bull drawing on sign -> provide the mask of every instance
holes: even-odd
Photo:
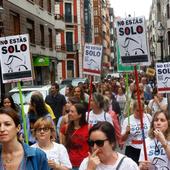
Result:
[[[133,56],[134,55],[138,55],[139,53],[142,54],[140,53],[144,54],[144,52],[142,48],[142,43],[141,42],[129,37],[126,37],[125,42],[124,40],[124,45],[121,46],[125,49],[126,53],[125,51],[125,56],[129,56],[132,55],[129,50],[129,46],[132,46],[132,44],[135,48],[137,45],[137,48],[132,49],[132,52],[134,52]]]
[[[164,87],[168,87],[169,83],[170,85],[169,79],[170,81],[170,77],[165,77],[164,81],[161,82],[164,84]]]
[[[15,61],[17,60],[23,62],[23,60],[17,56],[13,55],[9,55],[8,59],[7,59],[6,63],[4,63],[8,68],[8,73],[12,72],[11,73],[13,72],[13,67],[11,66],[13,66]],[[26,70],[28,69],[26,65],[22,64],[15,66],[19,69],[17,70],[20,71],[22,67]]]
[[[88,64],[90,69],[100,70],[99,69],[99,65],[98,64],[94,59],[90,59],[87,63]]]

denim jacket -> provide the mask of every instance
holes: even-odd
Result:
[[[37,148],[33,148],[24,143],[22,143],[24,151],[24,157],[26,161],[25,160],[25,164],[23,168],[25,168],[22,170],[48,170],[51,168],[49,168],[47,160],[46,155],[44,152]],[[1,154],[2,150],[2,146],[0,144],[0,170],[2,166]]]

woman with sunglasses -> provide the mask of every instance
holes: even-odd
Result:
[[[43,152],[39,149],[32,148],[29,146],[25,144],[20,142],[18,138],[18,133],[20,132],[21,128],[19,117],[18,115],[12,108],[8,107],[9,108],[0,108],[0,170],[49,170],[49,166],[48,165],[46,156],[44,152]]]
[[[91,149],[91,152],[88,157],[84,159],[80,166],[79,170],[121,170],[126,169],[133,170],[137,170],[139,169],[136,163],[131,159],[127,157],[122,154],[115,151],[116,143],[115,135],[115,131],[113,125],[108,122],[104,121],[106,122],[99,122],[92,127],[89,131],[89,138],[88,143]]]
[[[167,114],[166,113],[162,111],[159,111],[155,113],[152,120],[150,129],[149,133],[149,137],[145,140],[146,144],[147,160],[146,162],[144,158],[144,152],[142,147],[139,160],[140,164],[139,163],[141,170],[149,169],[170,170],[170,121]]]
[[[62,136],[61,135],[62,140],[61,140],[66,147],[72,164],[73,168],[72,170],[78,170],[80,164],[84,158],[88,155],[89,147],[87,143],[88,137],[88,125],[86,121],[86,112],[87,110],[85,106],[81,103],[78,103],[71,105],[70,110],[68,114],[69,118],[69,122],[67,125],[63,126],[61,130]]]
[[[54,124],[48,118],[42,117],[37,120],[34,125],[34,133],[33,133],[37,141],[37,143],[31,146],[37,148],[38,148],[42,150],[46,153],[48,161],[48,164],[51,169],[56,170],[60,169],[61,170],[68,170],[72,168],[66,148],[61,144],[54,142],[54,139],[56,139],[56,133]]]

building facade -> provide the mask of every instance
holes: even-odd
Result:
[[[65,28],[64,22],[57,19],[55,15],[54,10],[55,0],[4,0],[0,2],[2,3],[3,12],[1,16],[1,20],[3,25],[3,32],[1,32],[1,36],[7,36],[25,34],[29,34],[30,44],[30,51],[32,62],[33,70],[34,84],[49,84],[55,82],[57,74],[57,63],[58,61],[56,49],[56,33],[60,30],[64,30]]]
[[[148,27],[149,41],[150,51],[152,59],[154,62],[159,61],[170,61],[170,1],[168,0],[160,1],[162,0],[153,0],[152,3],[152,5],[150,11],[149,22]],[[161,30],[163,34],[162,36],[159,36],[158,31],[160,29],[160,25],[162,28]],[[163,43],[163,48],[161,47],[161,43]],[[161,51],[162,49],[162,53],[161,55]],[[160,56],[163,55],[162,57]]]

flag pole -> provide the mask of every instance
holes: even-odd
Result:
[[[137,91],[137,96],[139,109],[140,117],[141,128],[142,134],[143,143],[144,153],[144,157],[146,161],[147,159],[146,145],[145,140],[144,128],[143,121],[143,113],[141,105],[140,93],[139,88],[139,82],[138,77],[137,66],[136,65],[134,66],[135,76]]]

